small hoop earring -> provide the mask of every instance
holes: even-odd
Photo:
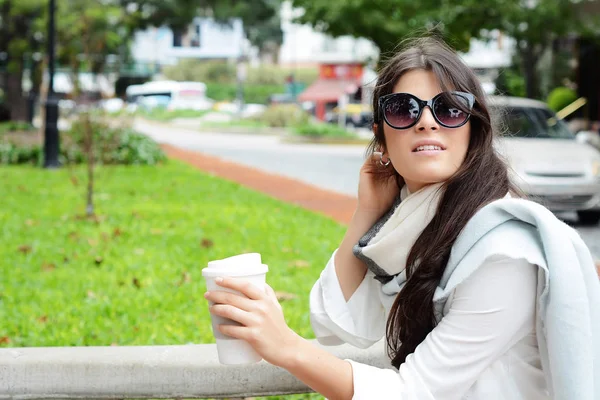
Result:
[[[380,153],[380,157],[379,164],[384,167],[388,166],[391,162],[391,159],[388,157],[386,162],[383,161],[383,153]]]

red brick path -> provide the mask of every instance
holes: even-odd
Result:
[[[271,196],[280,200],[298,205],[310,210],[326,215],[343,224],[348,224],[353,214],[356,204],[356,198],[320,188],[297,180],[268,173],[263,171],[196,152],[185,150],[169,145],[160,145],[169,157],[181,160],[194,166],[205,172],[233,181]]]

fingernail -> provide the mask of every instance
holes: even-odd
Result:
[[[206,292],[204,295],[205,299],[206,298],[209,296],[210,292]]]
[[[219,277],[218,277],[215,279],[216,283],[221,283],[223,282],[223,278]]]

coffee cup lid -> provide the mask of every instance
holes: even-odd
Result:
[[[262,263],[260,253],[246,253],[219,260],[210,261],[207,267],[202,270],[202,276],[207,277],[232,276],[245,276],[263,274],[268,272],[268,266]]]

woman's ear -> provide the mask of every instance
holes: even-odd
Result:
[[[386,152],[385,140],[382,140],[382,139],[378,132],[379,126],[379,124],[374,122],[372,125],[373,134],[376,139],[375,143],[376,143],[375,151],[385,154]]]

